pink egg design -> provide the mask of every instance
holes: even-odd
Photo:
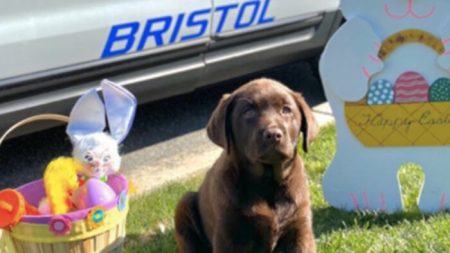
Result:
[[[428,102],[428,96],[429,86],[427,82],[423,76],[416,72],[410,71],[411,72],[406,72],[401,75],[396,81],[394,95],[395,93],[394,103],[407,103]]]

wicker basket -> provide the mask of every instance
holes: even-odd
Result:
[[[29,215],[25,215],[19,223],[7,230],[0,231],[0,252],[17,253],[71,253],[122,252],[125,235],[125,230],[126,218],[128,211],[128,183],[125,177],[121,175],[114,175],[109,177],[107,183],[113,190],[116,194],[116,198],[112,201],[101,206],[88,209],[79,210],[62,215],[41,215],[37,216]],[[45,196],[45,192],[42,180],[37,180],[22,186],[17,189],[31,205],[37,206],[41,198]],[[20,122],[7,131],[4,136],[0,139],[0,144],[5,137],[14,129],[22,125],[39,120],[46,120],[50,119],[67,122],[67,117],[58,115],[41,115],[29,118]],[[63,233],[55,233],[54,229],[49,228],[61,221]]]
[[[0,252],[2,253],[11,252],[15,252],[14,249],[14,245],[12,241],[8,231],[0,229]]]
[[[348,126],[352,132],[363,145],[371,147],[417,146],[439,146],[450,145],[450,102],[429,102],[425,103],[398,104],[378,105],[369,105],[362,103],[346,103],[345,108],[345,115]]]

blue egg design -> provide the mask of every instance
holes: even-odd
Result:
[[[394,102],[394,85],[390,82],[386,80],[377,80],[370,85],[367,100],[368,105],[372,105],[393,104]]]

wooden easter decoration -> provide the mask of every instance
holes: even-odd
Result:
[[[347,21],[333,36],[326,47],[320,62],[320,71],[326,95],[336,118],[337,138],[337,152],[324,177],[323,184],[325,196],[332,206],[349,210],[375,210],[389,212],[401,210],[402,206],[398,175],[399,166],[411,162],[421,165],[425,174],[425,182],[418,200],[419,208],[424,212],[436,212],[450,207],[450,73],[450,20],[448,14],[450,7],[450,0],[388,0],[384,1],[362,0],[341,0],[341,8]]]

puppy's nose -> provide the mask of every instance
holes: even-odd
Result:
[[[95,160],[92,162],[91,163],[94,167],[98,167],[100,165],[100,161],[99,160]]]
[[[270,128],[263,131],[263,137],[265,141],[270,141],[279,142],[282,140],[283,136],[283,134],[281,130],[277,128]]]

